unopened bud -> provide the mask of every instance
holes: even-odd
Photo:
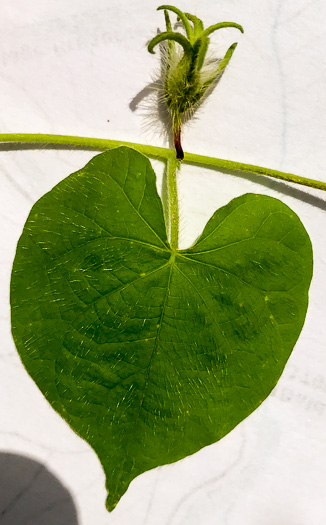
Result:
[[[183,153],[181,145],[181,125],[195,110],[208,92],[209,89],[222,73],[230,60],[238,43],[231,44],[223,59],[219,59],[207,61],[206,56],[209,45],[209,36],[216,30],[227,27],[237,28],[243,33],[243,28],[238,24],[230,22],[224,22],[213,25],[205,29],[202,21],[195,16],[188,13],[184,13],[175,7],[168,5],[162,5],[157,10],[164,10],[166,25],[166,31],[160,33],[151,40],[148,45],[149,52],[154,53],[155,45],[167,40],[167,55],[164,60],[163,84],[164,100],[172,119],[174,142],[178,159],[183,160]],[[187,35],[173,31],[169,16],[168,11],[176,13]]]

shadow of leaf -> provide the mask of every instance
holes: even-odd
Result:
[[[48,471],[44,465],[27,457],[3,452],[0,455],[0,519],[1,525],[78,525],[77,512],[70,493],[54,475]]]

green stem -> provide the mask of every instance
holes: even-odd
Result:
[[[171,152],[170,149],[140,144],[117,140],[103,139],[64,135],[15,133],[13,134],[0,134],[0,143],[6,143],[11,142],[15,143],[44,144],[54,144],[81,147],[87,149],[103,150],[110,149],[122,146],[133,148],[145,155],[162,160],[166,160]]]
[[[321,190],[326,191],[326,182],[324,182],[296,175],[290,173],[277,171],[272,169],[249,164],[236,162],[212,157],[198,155],[196,154],[185,153],[184,162],[191,164],[201,164],[205,166],[212,166],[236,172],[258,174],[282,180],[289,182],[307,186]]]
[[[173,250],[178,250],[179,232],[179,211],[178,204],[177,181],[177,172],[180,168],[180,161],[175,157],[175,153],[169,155],[167,162],[167,177],[169,208],[170,245]]]
[[[172,150],[165,148],[157,147],[135,143],[126,142],[117,140],[101,139],[83,137],[60,135],[34,134],[0,134],[0,142],[28,143],[33,144],[39,143],[46,144],[56,144],[73,146],[89,148],[101,150],[114,148],[120,146],[125,146],[133,148],[142,153],[152,158],[163,160],[169,160]],[[186,163],[215,167],[237,172],[258,174],[282,180],[315,188],[326,191],[326,182],[323,182],[279,171],[253,165],[189,153],[185,153],[183,162]]]

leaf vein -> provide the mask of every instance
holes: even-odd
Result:
[[[106,175],[119,187],[126,199],[139,217],[146,225],[151,231],[163,246],[166,248],[166,244],[159,236],[156,232],[145,219],[140,213],[131,201],[130,199],[124,190],[124,188],[109,174]]]
[[[194,248],[204,241],[205,241],[218,230],[227,219],[231,217],[233,213],[234,213],[240,208],[248,203],[249,202],[245,201],[232,210],[209,234],[202,238],[201,238],[195,243]],[[211,218],[207,224],[209,224],[210,220],[212,220]]]
[[[201,299],[206,308],[217,327],[222,335],[230,350],[231,355],[233,352],[233,350],[228,339],[226,337],[222,329],[215,316],[215,315],[212,314],[211,310],[206,303],[199,291],[190,279],[182,272],[180,268],[176,265],[177,270],[181,273],[181,274],[189,283]]]

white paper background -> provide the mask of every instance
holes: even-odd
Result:
[[[0,514],[3,525],[94,525],[313,525],[326,524],[326,379],[325,266],[326,193],[255,176],[239,177],[183,165],[179,183],[182,216],[181,239],[183,248],[194,240],[216,208],[248,190],[275,196],[293,208],[306,227],[313,243],[315,262],[309,309],[304,329],[277,388],[261,407],[223,440],[178,463],[148,472],[134,480],[113,514],[105,510],[104,474],[95,454],[49,406],[23,368],[10,336],[9,293],[10,271],[17,241],[32,204],[64,177],[83,166],[94,155],[90,151],[50,149],[0,150],[1,202],[0,206],[1,232],[0,464],[4,466],[0,474]],[[163,25],[163,12],[156,12],[157,2],[125,0],[74,0],[2,0],[0,26],[0,79],[1,132],[38,132],[110,138],[163,145],[159,122],[148,123],[144,110],[131,111],[129,104],[151,81],[158,68],[159,57],[148,54],[146,44]],[[179,0],[178,7],[200,16],[207,25],[228,19],[244,25],[245,35],[231,29],[217,32],[212,39],[216,53],[222,55],[233,41],[240,43],[221,82],[184,135],[184,150],[274,168],[325,181],[326,79],[325,37],[326,5],[322,0],[252,0],[248,2],[237,0]],[[43,482],[43,496],[38,484],[46,468],[69,492],[55,493],[47,500],[52,487]],[[26,475],[18,466],[21,456],[33,459],[39,466]],[[17,455],[16,475],[13,471],[9,453]],[[155,166],[161,174],[162,166],[156,161]],[[33,489],[41,497],[31,498]]]

